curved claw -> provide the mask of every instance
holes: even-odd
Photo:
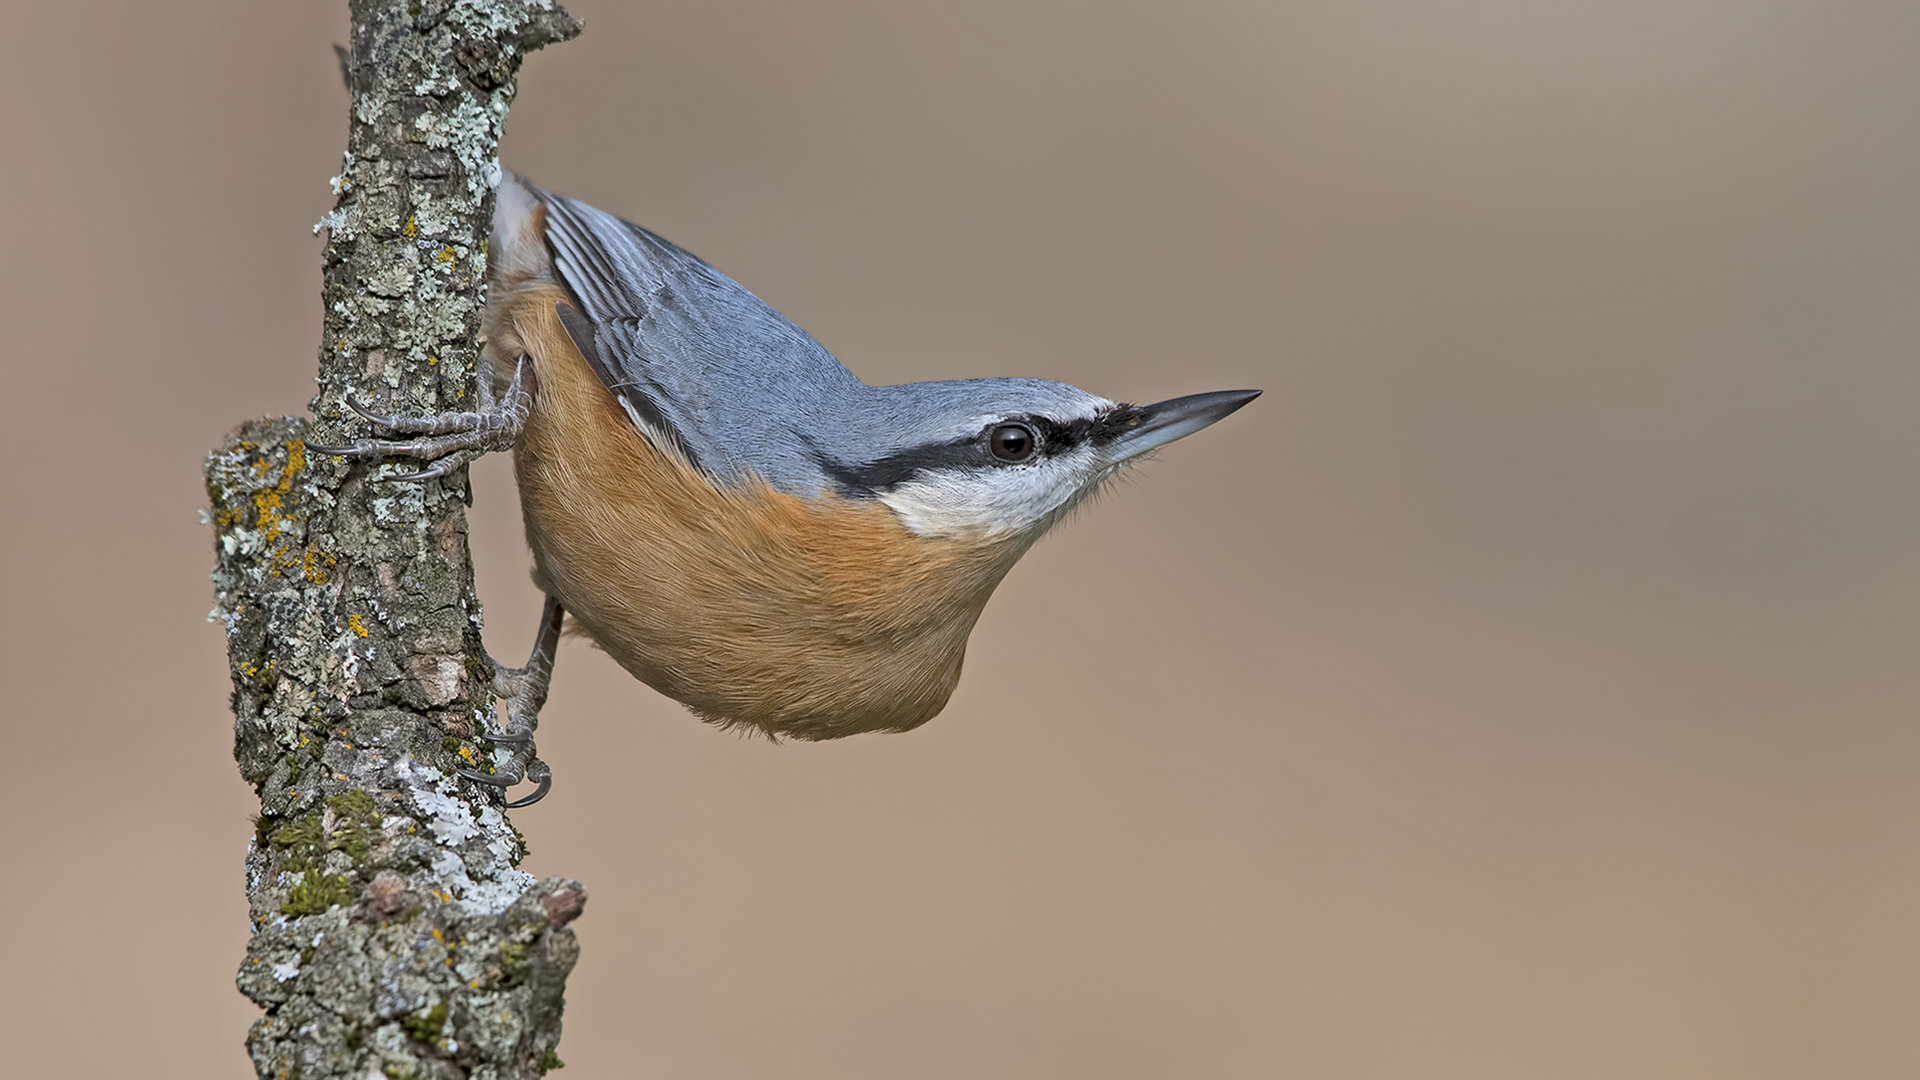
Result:
[[[380,439],[363,439],[347,446],[308,446],[311,452],[353,458],[395,456],[433,459],[452,453],[482,448],[487,437],[483,432],[468,432],[439,438],[418,440]]]
[[[496,696],[497,717],[506,729],[497,734],[481,730],[477,736],[496,743],[525,746],[526,750],[509,753],[504,760],[510,766],[526,761],[522,772],[504,770],[490,774],[458,767],[455,772],[463,778],[493,787],[509,788],[525,780],[537,785],[526,797],[505,802],[506,808],[520,808],[536,803],[550,792],[553,780],[550,768],[535,755],[534,730],[540,708],[546,700],[550,675],[564,619],[564,610],[558,600],[549,595],[541,619],[541,628],[525,668],[509,669],[494,661],[493,690]]]
[[[376,425],[389,428],[397,427],[401,418],[372,412],[370,408],[362,404],[356,396],[350,393],[344,396],[345,403],[355,412],[363,418]]]
[[[544,798],[551,790],[553,781],[550,768],[536,758],[528,769],[525,779],[534,780],[537,785],[534,791],[522,798],[504,803],[506,808],[520,808],[534,804]],[[465,779],[503,789],[513,786],[521,781],[522,777],[507,775],[493,775],[459,768],[456,773]]]
[[[372,478],[375,483],[396,483],[421,482],[446,475],[454,469],[476,460],[480,455],[472,451],[458,451],[442,459],[431,466],[410,472],[381,475]]]
[[[519,808],[531,805],[539,801],[548,794],[552,786],[552,774],[545,764],[536,758],[529,766],[527,778],[536,781],[537,787],[532,793],[520,799],[509,801],[504,805],[508,808]]]

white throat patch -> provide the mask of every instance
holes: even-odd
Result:
[[[1092,447],[1082,447],[1028,464],[976,470],[942,469],[925,473],[877,495],[911,532],[924,536],[995,540],[1011,534],[1043,532],[1061,519],[1117,469]]]

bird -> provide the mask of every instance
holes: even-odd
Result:
[[[1119,473],[1155,449],[1211,425],[1259,396],[1260,390],[1217,391],[1135,406],[1041,378],[981,378],[888,385],[867,385],[793,322],[706,262],[644,228],[506,173],[495,199],[478,411],[427,417],[383,416],[350,397],[349,406],[390,435],[317,450],[351,458],[410,457],[433,463],[401,477],[427,480],[491,450],[511,449],[536,586],[549,598],[539,639],[526,669],[501,668],[495,687],[538,713],[563,616],[634,676],[716,726],[807,741],[914,729],[942,711],[960,679],[968,637],[995,587],[1039,538]],[[521,715],[502,737],[531,739],[532,717]],[[550,785],[550,771],[532,757],[527,777]]]

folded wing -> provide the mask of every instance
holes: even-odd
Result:
[[[815,445],[836,414],[845,415],[867,388],[803,330],[731,279],[689,253],[646,230],[564,196],[540,192],[546,211],[546,238],[559,279],[580,302],[580,312],[561,311],[568,329],[608,388],[622,398],[635,418],[676,441],[704,471],[724,481],[752,473],[794,494],[811,494],[831,484],[806,446]]]

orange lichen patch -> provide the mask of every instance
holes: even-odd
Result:
[[[310,545],[300,545],[295,538],[302,531],[300,522],[288,512],[295,479],[307,466],[305,442],[291,439],[286,445],[286,462],[277,466],[272,456],[263,454],[248,461],[231,463],[230,469],[252,473],[252,480],[228,487],[215,479],[209,493],[217,505],[211,519],[222,530],[250,527],[257,535],[259,558],[268,572],[278,574],[297,572],[309,582],[325,583],[335,559]],[[259,446],[243,441],[236,446],[247,455],[259,454]]]
[[[361,617],[357,612],[348,616],[347,624],[350,631],[359,637],[364,638],[369,637],[369,631],[362,621]]]
[[[1027,541],[922,537],[907,531],[884,505],[826,494],[807,500],[777,491],[758,479],[719,485],[688,463],[665,439],[656,440],[639,430],[571,344],[553,308],[567,296],[548,281],[501,287],[487,334],[494,351],[532,356],[539,391],[514,459],[539,584],[562,602],[579,626],[633,674],[712,721],[807,739],[915,727],[941,711],[959,678],[967,637],[991,592],[1026,547]]]
[[[294,476],[305,467],[305,443],[298,440],[288,442],[288,460],[278,481],[272,486],[255,491],[252,498],[256,514],[255,525],[271,539],[277,536],[288,524],[282,512],[284,498],[291,489]],[[270,460],[263,458],[252,465],[256,474],[264,477],[272,465]]]
[[[320,551],[314,545],[308,544],[303,559],[303,577],[309,582],[315,584],[326,584],[330,578],[326,568],[337,564],[337,558]]]
[[[256,526],[270,546],[269,565],[274,572],[285,573],[299,566],[304,573],[308,558],[303,554],[296,554],[292,544],[279,542],[280,534],[294,532],[298,526],[285,514],[285,500],[292,487],[294,477],[305,468],[305,442],[291,439],[287,445],[288,458],[280,477],[273,487],[256,491],[253,498],[257,514]]]

